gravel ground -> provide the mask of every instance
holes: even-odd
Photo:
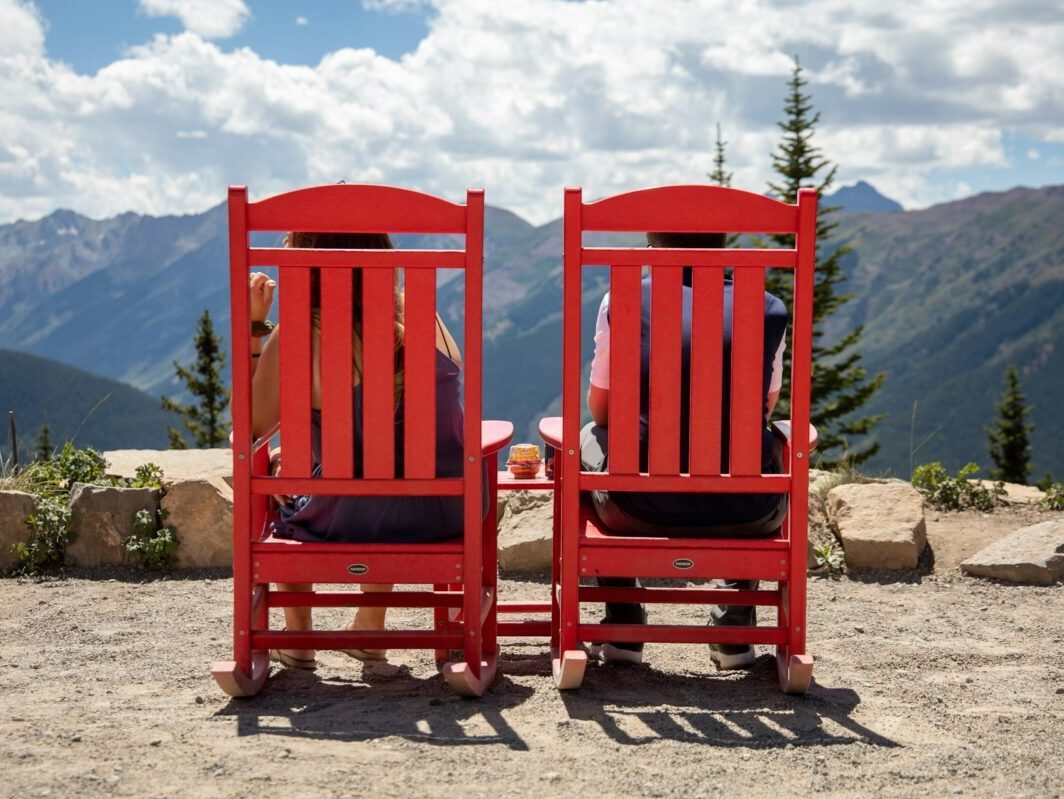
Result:
[[[321,653],[318,673],[277,670],[259,697],[235,701],[221,694],[208,674],[209,661],[227,658],[231,582],[221,572],[147,581],[134,571],[78,572],[59,580],[0,580],[7,613],[0,622],[0,796],[271,797],[533,796],[566,791],[608,796],[714,796],[726,791],[749,795],[1053,797],[1064,792],[1064,589],[1006,586],[969,579],[941,558],[903,577],[871,574],[810,581],[810,651],[816,659],[814,686],[805,698],[781,695],[767,648],[750,672],[716,673],[703,647],[647,646],[647,664],[637,667],[590,666],[581,691],[562,694],[553,688],[546,645],[539,641],[505,642],[498,680],[483,700],[460,700],[447,689],[428,653],[394,652],[389,663],[365,666],[336,653]],[[932,543],[948,551],[950,518],[957,536],[976,518],[957,514],[936,523]],[[506,580],[503,598],[542,598],[546,582]],[[698,611],[657,611],[653,620],[700,621]]]

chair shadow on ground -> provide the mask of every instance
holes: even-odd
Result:
[[[830,688],[814,683],[805,696],[787,696],[779,690],[774,657],[763,653],[749,671],[714,672],[708,663],[691,661],[700,673],[669,673],[656,671],[652,665],[624,666],[589,664],[582,689],[561,694],[571,720],[595,722],[613,742],[623,745],[641,745],[664,739],[720,747],[775,748],[853,744],[858,743],[880,747],[893,747],[901,745],[863,725],[851,717],[861,698],[850,688]]]
[[[437,745],[468,745],[501,744],[515,751],[527,751],[528,745],[502,715],[531,696],[533,689],[513,682],[500,672],[485,697],[474,700],[460,698],[446,685],[442,675],[416,676],[406,665],[390,663],[352,663],[351,668],[324,666],[316,672],[275,668],[262,692],[253,698],[232,700],[216,715],[237,717],[237,735],[274,735],[283,737],[346,741],[363,741],[393,737]]]

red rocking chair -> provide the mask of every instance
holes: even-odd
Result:
[[[808,460],[816,435],[809,425],[812,316],[817,198],[814,190],[801,190],[796,206],[741,190],[708,186],[674,186],[636,191],[584,204],[580,188],[566,189],[564,223],[563,417],[543,420],[540,434],[558,450],[559,496],[556,505],[552,648],[554,677],[559,689],[579,687],[588,657],[580,642],[590,641],[776,645],[780,685],[786,693],[805,693],[812,678],[812,659],[805,651]],[[777,536],[765,539],[610,536],[586,499],[591,490],[647,492],[787,493],[790,508]],[[611,339],[608,473],[582,471],[580,458],[582,338],[581,307],[583,267],[604,265],[610,268]],[[791,422],[772,426],[783,441],[783,474],[761,474],[765,270],[769,267],[793,272]],[[723,627],[680,625],[588,624],[580,619],[580,602],[603,602],[758,605],[777,608],[776,626]],[[583,246],[584,231],[776,233],[796,235],[794,249],[673,249],[595,248]],[[689,447],[689,472],[681,473],[681,312],[683,267],[693,267]],[[644,264],[652,270],[648,468],[640,469],[641,270]],[[774,590],[590,587],[579,581],[596,577],[762,580],[778,584]],[[721,392],[724,350],[722,345],[724,272],[734,270],[728,470],[721,469]]]
[[[334,185],[298,190],[249,204],[245,186],[229,189],[230,267],[233,357],[234,567],[233,660],[213,664],[212,673],[222,690],[235,697],[257,694],[268,676],[270,649],[431,648],[442,665],[453,648],[463,651],[462,661],[442,666],[447,682],[461,695],[481,695],[496,671],[496,521],[494,485],[482,486],[485,458],[489,483],[495,482],[497,453],[513,435],[510,423],[481,421],[482,256],[484,200],[482,190],[469,190],[465,206],[400,188],[362,185]],[[464,536],[452,542],[408,544],[309,543],[270,538],[270,495],[460,496],[464,498]],[[453,479],[436,477],[435,385],[436,269],[460,269],[464,274],[464,475]],[[284,365],[279,428],[284,454],[281,476],[270,476],[268,438],[252,441],[248,279],[251,267],[279,266],[281,355]],[[329,607],[389,606],[434,608],[432,629],[298,632],[269,629],[269,608],[290,606]],[[457,250],[341,250],[250,247],[251,231],[375,232],[464,235],[465,248]],[[311,268],[321,269],[321,313],[322,477],[312,479],[311,423]],[[352,380],[352,270],[363,271],[363,429],[360,470],[355,469]],[[404,270],[404,473],[396,475],[393,318],[394,270]],[[405,583],[425,588],[387,593],[337,592],[277,592],[270,583]],[[490,491],[490,513],[482,515],[482,490]]]

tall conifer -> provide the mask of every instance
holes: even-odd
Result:
[[[50,437],[50,428],[45,421],[39,429],[35,443],[35,456],[36,460],[49,460],[52,456],[54,452],[54,446]]]
[[[191,404],[183,405],[165,396],[161,398],[162,408],[178,413],[182,417],[184,426],[192,436],[196,447],[201,448],[217,447],[225,443],[228,436],[228,426],[225,421],[225,411],[229,403],[229,391],[226,387],[222,375],[226,355],[221,349],[219,337],[215,334],[209,310],[205,310],[198,323],[194,341],[197,356],[194,364],[186,367],[174,361],[176,375],[193,398]],[[169,427],[170,448],[183,449],[187,446],[183,436],[177,428]]]
[[[1018,377],[1015,367],[1010,365],[1006,370],[1003,395],[996,407],[998,416],[991,427],[986,428],[988,439],[988,451],[995,465],[991,473],[992,479],[1025,485],[1031,472],[1029,436],[1035,427],[1025,422],[1030,410],[1020,389]]]
[[[825,322],[853,296],[840,291],[840,284],[844,279],[840,259],[852,249],[847,245],[833,248],[826,247],[838,223],[832,220],[835,207],[825,207],[821,201],[818,212],[816,277],[814,291],[811,399],[811,421],[819,430],[819,461],[827,469],[844,459],[858,465],[876,453],[879,443],[863,440],[884,415],[857,415],[858,411],[884,383],[885,373],[868,378],[857,347],[863,332],[861,325],[830,342],[825,341]],[[820,199],[833,183],[837,167],[828,162],[811,140],[821,115],[814,111],[800,64],[796,57],[784,107],[784,119],[778,124],[783,134],[777,152],[772,154],[773,168],[779,179],[769,183],[770,191],[780,200],[795,204],[800,187],[815,187]],[[793,309],[791,277],[769,269],[767,284],[769,289]],[[786,415],[791,351],[788,347],[785,356],[784,386],[777,415]],[[776,244],[793,247],[793,236],[773,236]]]
[[[726,171],[725,164],[725,145],[728,143],[722,140],[722,135],[719,121],[716,125],[716,137],[714,145],[714,170],[706,175],[715,185],[723,187],[730,187],[733,175],[733,173]]]

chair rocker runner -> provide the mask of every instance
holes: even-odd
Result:
[[[211,672],[225,693],[245,697],[260,691],[268,675],[270,649],[432,649],[447,681],[460,695],[480,695],[493,680],[497,662],[495,481],[498,451],[513,437],[510,423],[481,421],[481,370],[483,190],[469,190],[465,206],[410,190],[372,185],[334,185],[301,189],[249,204],[245,186],[229,189],[230,280],[233,354],[234,560],[233,660],[215,663]],[[318,543],[271,537],[270,495],[462,497],[464,534],[442,543]],[[436,475],[436,270],[459,269],[464,275],[463,473],[459,478]],[[278,267],[281,358],[285,374],[280,387],[281,474],[270,475],[268,435],[253,442],[248,281],[252,267]],[[434,609],[431,629],[289,631],[269,629],[270,607],[409,607]],[[250,246],[249,234],[256,231],[313,231],[325,233],[403,233],[464,235],[464,249],[432,250],[267,248]],[[313,475],[311,293],[312,268],[320,272],[321,474]],[[356,453],[354,443],[352,279],[356,269],[362,275],[361,363],[362,441]],[[273,583],[363,583],[413,583],[418,589],[382,593],[270,590]],[[403,272],[403,386],[398,407],[395,394],[394,291],[396,269]],[[450,650],[462,650],[462,661],[446,663]],[[396,416],[403,419],[404,433],[396,444]],[[397,473],[396,447],[402,447],[402,473]],[[491,504],[486,515],[481,511],[485,488]]]
[[[558,489],[555,553],[552,581],[552,645],[554,678],[560,689],[579,687],[588,658],[582,641],[776,645],[780,687],[787,693],[805,693],[811,681],[812,660],[805,650],[808,459],[817,439],[809,418],[816,213],[816,191],[802,189],[794,206],[746,191],[712,186],[677,186],[640,190],[584,204],[580,188],[566,189],[564,220],[563,418],[543,419],[540,435],[557,449]],[[767,538],[610,535],[587,500],[589,491],[786,494],[789,507],[779,532]],[[580,459],[581,405],[582,272],[585,265],[610,269],[610,376],[607,472],[584,471]],[[762,474],[764,371],[765,269],[787,270],[793,277],[790,401],[791,422],[773,425],[782,453],[781,474]],[[580,619],[580,602],[716,604],[776,607],[775,626],[590,624]],[[645,249],[583,246],[585,231],[616,232],[778,233],[796,235],[793,249]],[[601,577],[759,580],[777,584],[773,590],[593,587],[579,582]],[[723,344],[726,269],[732,269],[730,364]],[[690,379],[681,360],[682,325],[690,323]],[[683,268],[691,267],[690,310],[683,310]],[[649,301],[649,342],[640,342],[644,301]],[[644,264],[651,270],[649,294],[644,298],[641,275]],[[641,360],[649,357],[649,388],[641,385]],[[641,412],[648,432],[641,452]],[[690,395],[682,397],[685,379]]]

